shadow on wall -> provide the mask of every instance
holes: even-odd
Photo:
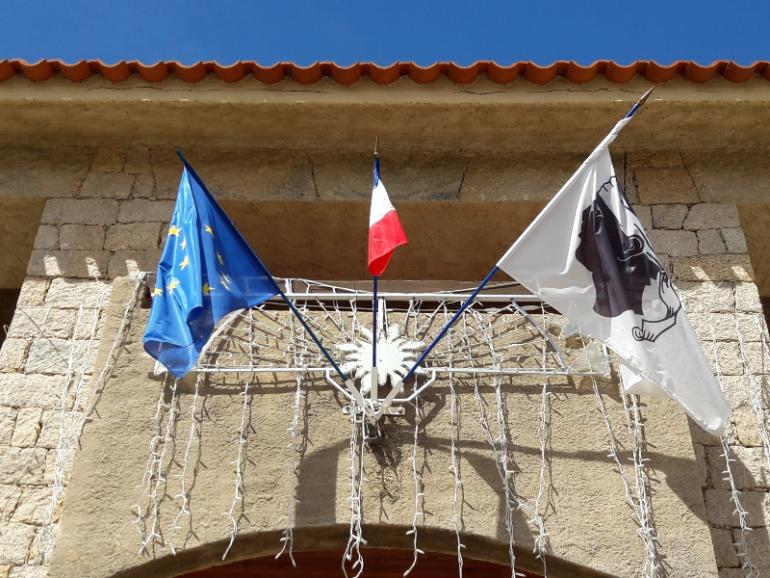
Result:
[[[341,463],[349,460],[350,443],[345,438],[330,446],[314,451],[308,440],[308,415],[301,421],[300,454],[297,478],[295,520],[296,528],[310,528],[322,526],[337,517],[336,510],[339,501],[337,485],[328,482],[337,478]],[[456,443],[457,451],[461,453],[462,459],[497,497],[494,520],[498,551],[509,541],[505,525],[506,497],[491,443],[483,440],[460,439]],[[673,457],[648,446],[644,452],[650,463],[650,477],[653,482],[665,483],[699,519],[706,521],[708,517],[699,503],[692,503],[692,470],[697,467],[696,461]],[[404,443],[410,443],[414,434],[415,410],[411,405],[406,407],[406,414],[400,421],[390,420],[383,425],[381,441],[369,447],[382,473],[391,468],[394,477],[398,478],[397,465],[410,459],[402,450]],[[431,435],[426,431],[441,413],[447,414],[450,401],[448,392],[433,391],[422,395],[423,407],[427,409],[420,422],[420,448],[432,455],[449,454],[452,442],[449,436]],[[528,518],[520,509],[513,509],[514,542],[522,551],[523,559],[533,561],[528,567],[536,569],[542,566],[532,556],[536,535]],[[606,451],[566,451],[549,448],[546,460],[560,459],[610,464]],[[205,398],[212,396],[234,396],[242,391],[241,386],[228,386],[211,382],[204,378],[198,393]],[[551,383],[550,392],[555,395],[594,396],[592,388],[576,387],[571,378],[561,383]],[[515,479],[518,468],[514,456],[539,459],[540,447],[510,443],[511,468]],[[374,524],[366,523],[368,536],[370,527],[378,528],[377,523],[390,526],[385,507],[387,501],[394,497],[388,494],[387,475],[378,481],[381,517]],[[264,385],[258,385],[251,397],[275,394],[291,394],[295,389],[294,384],[269,382]],[[505,393],[533,397],[540,394],[541,386],[504,384],[502,388]],[[407,548],[411,545],[409,536],[396,532],[392,547]],[[605,385],[601,387],[604,396],[619,403],[618,389]],[[621,463],[632,464],[631,449],[617,452]],[[306,393],[326,391],[326,385],[310,385],[303,388]],[[456,385],[458,395],[472,394],[472,385]],[[482,395],[493,395],[495,390],[491,385],[482,385],[477,387]],[[191,393],[193,388],[189,382],[183,386],[182,393]],[[246,431],[254,431],[249,410]],[[740,470],[741,465],[736,465],[736,474],[745,476],[748,472]],[[336,402],[341,408],[345,402],[335,393]],[[169,460],[177,460],[175,445]],[[654,490],[648,488],[653,505],[655,501]],[[498,561],[508,554],[501,550]],[[166,398],[170,401],[171,393],[167,387]],[[548,492],[556,491],[549,483]],[[454,543],[455,537],[453,533],[450,542]]]
[[[266,201],[257,203],[241,201],[225,201],[223,206],[254,249],[275,276],[319,279],[363,279],[368,277],[366,266],[369,206],[367,202],[288,202]],[[432,201],[428,202],[402,202],[398,204],[399,215],[410,244],[400,249],[388,268],[387,277],[391,279],[403,279],[477,281],[483,277],[544,206],[540,202],[462,202]]]

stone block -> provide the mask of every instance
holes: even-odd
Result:
[[[29,549],[35,536],[36,527],[31,525],[16,523],[9,523],[3,525],[3,530],[0,534],[0,564],[9,564],[21,566],[25,563]]]
[[[149,250],[159,248],[161,227],[160,223],[154,222],[146,223],[116,224],[111,226],[108,231],[105,243],[105,248],[110,251],[131,250]]]
[[[770,197],[770,166],[767,162],[767,157],[765,152],[751,153],[744,151],[731,153],[722,150],[714,153],[685,153],[684,158],[704,202],[766,203]]]
[[[0,405],[19,408],[26,407],[36,407],[46,409],[54,409],[60,406],[60,397],[65,380],[65,376],[55,376],[6,373],[0,375]]]
[[[135,179],[134,175],[122,173],[111,173],[89,172],[81,188],[80,197],[87,198],[125,199],[130,196],[133,185]]]
[[[15,511],[22,492],[21,488],[14,485],[0,484],[0,521],[5,522],[9,521]]]
[[[731,490],[719,489],[707,489],[705,493],[707,514],[710,522],[719,526],[738,527],[738,522],[731,499]],[[763,491],[741,491],[740,496],[741,504],[748,514],[747,522],[750,527],[764,527],[766,519],[770,519],[770,493]]]
[[[687,281],[726,281],[749,282],[753,281],[753,270],[748,255],[719,255],[717,256],[677,257],[672,257],[673,271],[676,280]]]
[[[103,277],[107,275],[110,252],[94,250],[75,250],[71,251],[51,250],[33,250],[30,259],[27,270],[27,274],[33,276],[56,276],[82,278],[88,278]]]
[[[743,569],[737,568],[718,568],[718,578],[745,578],[746,575]]]
[[[733,425],[732,432],[738,444],[747,447],[762,447],[762,438],[757,426],[756,414],[747,402],[740,406],[731,405],[732,409],[731,418]],[[748,387],[744,381],[744,388]]]
[[[12,445],[19,447],[31,447],[35,446],[41,429],[41,424],[42,410],[38,408],[20,408],[18,412],[12,439]]]
[[[71,309],[61,309],[41,306],[17,308],[8,332],[9,337],[16,338],[31,338],[43,336],[67,338],[72,335],[76,320],[77,312]]]
[[[17,300],[17,306],[35,306],[43,303],[50,282],[48,279],[36,278],[26,278],[21,287],[19,296]]]
[[[116,222],[119,206],[117,200],[73,199],[50,199],[46,203],[42,218],[42,223],[53,224],[111,224]]]
[[[732,312],[735,307],[735,298],[733,288],[730,284],[717,284],[706,282],[679,282],[676,286],[682,298],[686,305],[687,312],[701,312],[705,311],[722,312]]]
[[[703,229],[697,231],[698,243],[698,252],[703,255],[725,254],[726,249],[719,230],[715,229]]]
[[[17,410],[10,407],[0,407],[0,445],[10,445],[14,427],[15,427],[15,421]]]
[[[762,313],[763,311],[758,289],[756,284],[752,283],[739,283],[735,285],[735,308],[739,311]]]
[[[52,496],[52,488],[46,487],[38,488],[30,487],[24,489],[15,512],[11,521],[36,525],[42,525],[45,519],[46,512],[50,504]]]
[[[52,280],[45,299],[45,305],[60,308],[77,308],[81,306],[91,308],[105,306],[109,299],[110,289],[109,284],[99,281],[88,281],[76,279],[57,278]]]
[[[634,171],[640,202],[647,205],[664,204],[683,204],[698,203],[699,199],[697,191],[687,170],[683,168],[639,168]]]
[[[0,483],[11,484],[37,484],[42,483],[45,470],[47,450],[40,448],[20,448],[2,446],[0,450]]]
[[[748,448],[734,445],[730,450],[731,467],[736,486],[740,490],[766,489],[770,484],[770,474],[767,470],[763,447]],[[721,456],[722,448],[707,448],[711,482],[714,488],[730,489],[729,482],[724,479],[725,459]]]
[[[41,422],[42,426],[40,434],[37,441],[37,447],[42,447],[48,449],[58,448],[59,443],[59,439],[61,420],[61,416],[59,410],[43,410],[41,417]]]
[[[741,228],[721,228],[721,234],[726,246],[727,253],[746,253],[748,250],[745,235]]]
[[[438,181],[443,183],[440,191],[431,187],[430,178],[422,182],[417,197],[426,199],[437,198],[452,200],[459,198],[463,201],[528,201],[547,202],[557,193],[582,162],[581,156],[572,154],[550,155],[541,153],[533,156],[529,154],[474,157],[470,159],[460,156],[447,159],[448,174]],[[399,174],[399,188],[404,188],[404,198],[413,198],[405,194],[409,191],[408,174],[402,178]],[[399,164],[409,165],[409,157],[403,157]],[[440,164],[433,161],[433,169],[441,171]],[[389,190],[391,186],[390,179],[384,178]],[[388,174],[390,174],[390,163],[388,163]],[[431,196],[431,192],[442,196]]]
[[[59,247],[63,250],[103,250],[105,235],[103,226],[99,225],[73,225],[70,224],[61,226],[59,241]]]
[[[744,341],[762,341],[764,329],[763,319],[759,314],[751,313],[737,313],[736,316],[738,326],[737,330],[740,331],[741,336]]]
[[[155,197],[155,181],[153,173],[143,173],[135,175],[135,178],[132,189],[131,198],[138,199],[151,199]]]
[[[748,551],[753,564],[760,569],[761,575],[770,575],[770,530],[767,526],[763,528],[757,528],[750,532],[747,539],[748,547]],[[734,531],[734,537],[737,541],[738,536],[736,531]]]
[[[134,144],[129,150],[126,157],[126,161],[124,166],[123,171],[127,173],[146,173],[152,171],[150,149],[146,145],[140,144]]]
[[[306,154],[283,151],[242,151],[191,150],[186,152],[200,174],[205,178],[207,187],[215,196],[230,199],[261,200],[312,200],[316,198],[316,189],[312,171]],[[181,172],[181,164],[172,152],[152,164],[156,183],[156,197],[160,199],[174,199],[177,194]],[[367,160],[362,177],[366,184],[363,196],[367,198],[371,191],[371,154],[361,156]],[[153,161],[156,156],[163,157],[157,151],[153,151]]]
[[[441,157],[423,154],[398,154],[388,158],[387,165],[383,165],[383,179],[392,200],[434,200],[453,201],[462,200],[473,201],[549,199],[560,187],[563,182],[554,188],[549,181],[536,188],[531,181],[531,172],[524,169],[522,157],[518,162],[510,158],[477,158],[469,164],[468,157],[452,154]],[[368,201],[371,194],[371,153],[348,154],[313,155],[311,161],[320,199],[326,201]],[[524,172],[515,175],[517,166]]]
[[[73,464],[76,450],[72,448],[67,448],[63,449],[58,449],[54,451],[48,451],[46,458],[45,471],[43,478],[43,482],[47,484],[53,483],[56,473],[57,467],[60,467],[65,474],[65,485]]]
[[[58,249],[58,241],[59,231],[57,225],[39,225],[34,242],[34,249]]]
[[[713,339],[721,341],[726,340],[736,340],[735,315],[730,313],[697,312],[688,310],[687,316],[696,334],[700,340],[705,342],[710,346]]]
[[[48,566],[41,566],[27,565],[25,566],[20,566],[12,568],[8,577],[9,578],[48,578]],[[33,550],[36,546],[33,542]]]
[[[174,206],[174,202],[167,201],[139,200],[123,201],[120,206],[118,221],[124,223],[161,222],[167,222],[170,220]]]
[[[733,535],[730,530],[713,528],[710,528],[715,557],[718,567],[735,567],[739,565],[739,560],[737,550],[734,545]]]
[[[104,146],[98,148],[90,167],[91,171],[111,173],[122,172],[126,161],[126,150],[122,147],[108,147]]]
[[[109,267],[109,274],[110,278],[114,278],[122,276],[133,276],[141,272],[154,272],[157,268],[161,253],[160,249],[146,251],[121,251],[117,252],[111,257]]]
[[[717,349],[719,362],[717,365],[714,349],[709,339],[702,343],[704,353],[711,366],[713,373],[717,373],[718,366],[723,376],[738,376],[743,375],[743,365],[738,345],[736,342],[717,342]]]
[[[29,342],[27,339],[15,338],[7,338],[0,349],[0,371],[4,372],[9,371],[23,371],[27,353],[29,346]]]
[[[653,223],[652,218],[651,207],[644,205],[633,205],[632,207],[634,211],[639,219],[641,224],[645,231],[650,232],[653,228]]]
[[[740,407],[748,407],[749,401],[749,392],[747,384],[746,376],[742,375],[736,376],[731,376],[723,375],[720,384],[730,406],[734,409]],[[705,348],[709,348],[709,344],[704,344]]]
[[[736,205],[728,203],[702,203],[691,206],[682,228],[689,230],[708,229],[731,228],[740,227],[739,215]]]
[[[652,213],[652,220],[654,228],[663,229],[670,229],[677,230],[682,228],[685,219],[689,210],[687,205],[679,204],[664,204],[660,205],[655,205],[651,207]]]
[[[33,341],[29,351],[26,367],[28,372],[50,375],[66,374],[72,363],[72,369],[78,372],[84,370],[89,373],[93,365],[96,347],[87,340],[83,340],[48,338],[38,338]]]
[[[653,152],[637,152],[628,154],[628,163],[635,167],[642,168],[662,168],[683,167],[684,165],[681,154],[677,151],[655,151]]]
[[[690,231],[672,230],[662,230],[654,229],[649,232],[650,241],[657,252],[667,254],[671,256],[692,256],[698,254],[698,241],[695,233]]]
[[[24,147],[3,148],[0,158],[0,197],[36,197],[41,198],[74,197],[85,175],[94,152],[91,148],[72,146],[56,148],[55,153],[34,151]]]

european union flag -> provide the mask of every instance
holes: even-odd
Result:
[[[229,312],[257,305],[278,294],[279,290],[273,278],[262,264],[195,172],[186,163],[179,186],[177,199],[165,246],[158,268],[156,286],[153,291],[152,308],[144,336],[144,347],[147,353],[159,361],[175,376],[181,377],[192,368],[218,321]]]

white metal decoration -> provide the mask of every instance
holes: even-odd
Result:
[[[209,341],[195,369],[199,374],[216,373],[264,374],[293,372],[297,380],[290,434],[291,468],[296,475],[296,440],[302,379],[318,374],[346,400],[345,412],[350,420],[350,534],[341,569],[358,577],[363,570],[362,485],[365,481],[364,454],[366,443],[379,436],[379,419],[384,415],[403,415],[407,406],[414,407],[415,420],[411,461],[414,484],[414,514],[410,534],[415,552],[411,566],[403,573],[408,576],[420,556],[418,525],[422,519],[423,489],[417,461],[421,410],[420,397],[440,376],[448,380],[451,391],[452,422],[455,432],[451,441],[451,472],[454,480],[453,521],[457,538],[458,570],[462,574],[462,544],[461,533],[462,479],[460,471],[458,407],[454,381],[457,376],[475,381],[478,418],[494,456],[506,500],[506,527],[513,577],[516,573],[512,515],[520,509],[536,532],[535,553],[544,566],[548,549],[548,535],[541,510],[546,492],[549,391],[548,381],[551,376],[606,377],[610,372],[610,358],[604,346],[586,341],[580,346],[581,356],[566,356],[550,333],[559,318],[549,314],[541,302],[513,283],[488,287],[467,309],[422,366],[414,371],[415,380],[408,395],[396,387],[413,365],[424,345],[432,340],[468,296],[467,291],[385,292],[378,293],[378,368],[372,369],[372,292],[301,279],[285,279],[285,290],[314,332],[340,355],[340,368],[349,378],[343,383],[290,315],[282,315],[270,301],[252,310],[234,312],[223,321]],[[502,379],[518,375],[541,376],[543,380],[538,423],[541,463],[537,496],[531,502],[515,494]],[[289,482],[287,520],[278,557],[285,553],[293,560],[293,511],[296,500],[294,482]],[[477,388],[480,379],[489,380],[495,388],[495,407],[490,416]],[[237,505],[240,484],[239,449],[236,464],[236,490],[233,507]],[[230,509],[231,539],[228,550],[238,530]]]
[[[452,512],[459,576],[463,571],[462,513],[463,493],[460,415],[456,379],[473,384],[477,419],[495,459],[505,506],[505,521],[512,577],[517,575],[513,515],[520,511],[534,535],[534,553],[542,562],[542,572],[547,575],[546,561],[550,546],[544,515],[548,509],[550,402],[549,382],[558,377],[589,378],[608,438],[608,453],[623,481],[624,497],[632,510],[644,549],[642,576],[660,576],[661,560],[650,509],[642,417],[636,399],[622,395],[631,445],[633,479],[621,462],[618,439],[612,428],[597,380],[611,375],[614,357],[601,344],[581,338],[568,342],[570,331],[561,316],[550,313],[541,302],[514,283],[488,286],[466,310],[413,375],[408,394],[399,387],[425,344],[431,342],[469,295],[465,290],[378,293],[378,368],[372,372],[372,292],[303,279],[285,279],[285,292],[323,343],[337,354],[344,381],[280,303],[267,302],[254,309],[232,312],[216,329],[193,371],[199,375],[237,373],[248,383],[250,374],[294,374],[296,383],[288,430],[289,468],[286,521],[278,557],[286,553],[292,565],[301,410],[304,400],[303,384],[311,377],[321,377],[341,397],[350,425],[349,459],[350,505],[349,536],[340,569],[347,576],[360,576],[364,570],[363,493],[367,444],[380,436],[379,420],[383,415],[402,416],[410,406],[414,415],[411,463],[414,492],[413,520],[409,532],[415,556],[403,575],[408,575],[420,560],[419,526],[424,520],[424,490],[417,450],[420,441],[422,396],[438,379],[449,388],[451,438],[449,472],[453,481]],[[534,376],[542,380],[537,422],[540,461],[537,494],[528,499],[516,493],[513,459],[506,405],[511,402],[503,383],[516,376]],[[145,504],[136,506],[144,551],[150,552],[159,535],[157,495],[166,488],[163,448],[174,434],[179,393],[169,381],[158,401],[158,430],[152,442],[142,491]],[[242,462],[247,441],[245,419],[251,393],[247,384],[242,391],[241,420],[234,463],[234,496],[227,514],[231,529],[225,557],[237,536],[243,484]],[[178,531],[180,517],[189,514],[189,493],[184,479],[190,447],[198,430],[193,423],[188,434],[177,515],[171,528]],[[493,385],[494,400],[491,404],[479,393],[482,382]],[[198,402],[194,399],[190,414],[196,416]]]

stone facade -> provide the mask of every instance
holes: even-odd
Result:
[[[0,196],[46,199],[14,317],[0,353],[0,577],[46,577],[52,557],[39,555],[45,544],[40,529],[50,524],[56,537],[60,514],[67,524],[67,492],[52,509],[48,509],[59,482],[67,482],[80,430],[104,364],[95,358],[104,346],[105,317],[114,280],[155,269],[171,212],[180,166],[167,146],[105,146],[10,150],[4,156],[19,160],[14,166],[0,165]],[[748,551],[761,576],[770,576],[770,474],[750,397],[753,373],[763,388],[768,359],[762,345],[762,308],[752,263],[744,231],[743,188],[735,185],[736,173],[749,180],[740,170],[764,170],[761,162],[746,165],[745,157],[762,158],[761,150],[714,159],[710,152],[626,152],[614,156],[616,167],[658,253],[670,269],[687,305],[688,315],[733,407],[733,426],[728,439],[729,457],[741,503],[748,513]],[[544,203],[580,162],[580,155],[547,152],[528,164],[527,155],[462,153],[417,155],[395,150],[387,182],[395,201],[470,203]],[[366,203],[369,155],[310,151],[232,150],[201,148],[188,154],[214,191],[225,201],[288,201]],[[687,505],[707,516],[715,565],[706,559],[696,576],[743,577],[739,555],[740,528],[728,482],[723,478],[724,458],[722,444],[692,425],[688,431],[703,495]],[[770,202],[770,179],[763,184],[751,181],[749,202]],[[650,429],[663,445],[670,442],[659,414]],[[666,500],[656,511],[664,526],[677,523],[665,517]],[[616,565],[618,575],[635,575],[637,567]],[[124,557],[109,568],[130,569],[131,561]],[[77,456],[75,463],[89,464],[94,456]],[[598,555],[596,568],[613,567]],[[67,471],[65,480],[55,480],[56,471]],[[63,576],[61,560],[53,575]],[[128,354],[140,355],[134,343]],[[133,361],[147,369],[145,359]],[[29,162],[29,177],[21,169]]]

